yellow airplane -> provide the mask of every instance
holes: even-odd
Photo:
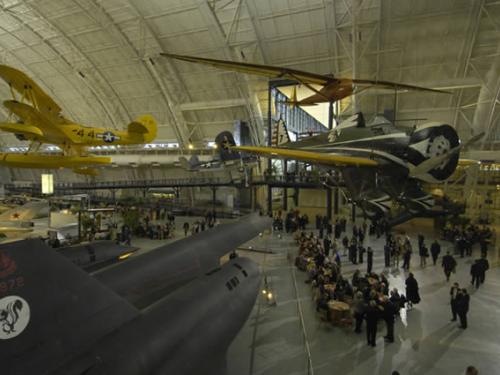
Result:
[[[13,167],[30,168],[72,168],[76,173],[89,174],[97,174],[90,166],[112,163],[108,157],[100,157],[89,155],[86,148],[90,146],[109,145],[124,145],[148,143],[155,139],[157,132],[157,125],[155,119],[150,115],[142,115],[128,125],[127,130],[119,130],[82,126],[64,117],[58,104],[24,73],[14,68],[4,65],[0,65],[0,77],[9,85],[13,99],[4,101],[4,106],[10,111],[8,122],[0,123],[0,130],[15,134],[18,139],[31,142],[28,152],[24,154],[10,154],[0,153],[0,164]],[[62,149],[63,153],[59,155],[45,155],[37,154],[40,145],[45,143],[57,145]],[[12,114],[16,115],[19,121],[11,123]],[[21,95],[20,99],[16,99],[16,92]]]

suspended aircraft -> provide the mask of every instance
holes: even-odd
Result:
[[[248,258],[238,257],[220,266],[220,258],[251,239],[271,224],[269,218],[252,215],[235,222],[222,225],[122,262],[90,275],[38,240],[26,240],[0,246],[0,358],[3,375],[45,374],[86,375],[109,374],[132,375],[155,374],[192,375],[196,374],[219,375],[226,373],[226,350],[252,310],[260,285],[259,266]]]
[[[367,216],[373,219],[384,218],[396,223],[418,216],[433,216],[434,198],[422,189],[423,182],[439,183],[449,178],[457,167],[460,150],[481,138],[483,133],[471,138],[466,145],[462,144],[455,129],[446,123],[430,122],[413,128],[399,127],[382,117],[376,117],[374,121],[367,124],[362,113],[356,113],[330,131],[291,143],[283,122],[273,135],[273,147],[255,146],[237,146],[230,132],[223,132],[216,137],[216,144],[227,152],[243,152],[267,157],[299,160],[340,171],[351,200],[363,209]],[[328,75],[323,75],[279,67],[211,59],[163,53],[164,56],[179,60],[203,64],[234,71],[274,78],[290,79],[309,87],[315,94],[300,100],[293,97],[288,103],[296,105],[311,105],[323,102],[334,102],[369,88],[391,89],[395,91],[406,90],[440,93],[445,91],[386,81],[338,78]],[[391,212],[392,202],[397,203],[405,209],[392,218]],[[319,90],[313,85],[321,85]]]
[[[0,130],[12,133],[20,140],[31,142],[26,154],[0,153],[0,164],[13,167],[26,168],[72,168],[76,173],[87,174],[97,174],[91,166],[110,164],[112,160],[108,157],[91,156],[87,150],[87,146],[114,145],[126,145],[148,143],[155,139],[157,132],[157,125],[155,119],[150,115],[142,115],[128,125],[127,130],[120,130],[83,126],[63,116],[61,107],[37,84],[23,72],[5,65],[0,65],[0,76],[10,87],[12,99],[2,102],[10,114],[8,121],[0,124]],[[63,154],[51,155],[44,155],[37,152],[42,144],[51,144],[59,146]],[[18,100],[16,92],[22,96]],[[14,122],[14,115],[18,120]]]

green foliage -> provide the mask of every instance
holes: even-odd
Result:
[[[123,223],[129,227],[132,231],[133,233],[139,227],[140,221],[140,214],[138,210],[136,209],[128,209],[123,212]]]

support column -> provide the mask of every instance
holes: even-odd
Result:
[[[352,210],[351,215],[352,213],[352,219],[353,223],[355,222],[356,214],[356,206],[354,202],[350,203],[352,204]]]
[[[337,186],[334,190],[334,202],[333,207],[334,213],[336,216],[339,215],[339,189]]]
[[[287,187],[284,187],[283,190],[283,210],[285,213],[288,209],[288,198],[287,194],[288,190]],[[285,182],[288,182],[287,167],[287,160],[284,160],[283,179],[284,177]]]
[[[270,82],[268,84],[268,111],[267,115],[268,119],[267,130],[267,144],[270,148],[272,145],[272,107],[271,109],[272,101],[272,94],[271,96],[272,86]],[[267,192],[268,198],[267,207],[268,215],[272,218],[272,188],[268,183],[267,188],[268,186]],[[270,157],[267,164],[268,174],[269,178],[271,175],[272,164],[272,160]]]
[[[326,215],[329,220],[333,219],[332,218],[332,190],[329,186],[326,189]],[[333,129],[333,103],[331,100],[329,103],[328,126],[329,130]]]

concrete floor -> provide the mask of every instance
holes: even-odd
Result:
[[[423,269],[419,266],[419,256],[413,256],[411,269],[419,283],[422,302],[409,312],[403,311],[395,326],[395,343],[384,344],[385,324],[380,322],[376,348],[367,346],[365,334],[356,335],[351,328],[334,327],[319,320],[313,303],[310,285],[304,283],[306,275],[292,266],[298,248],[289,235],[281,239],[276,234],[255,239],[251,245],[255,248],[267,248],[273,251],[273,255],[240,254],[254,258],[261,263],[263,274],[271,285],[277,302],[276,306],[269,306],[261,294],[257,300],[249,319],[228,350],[228,375],[257,374],[282,375],[305,374],[390,374],[394,369],[403,374],[425,375],[462,374],[468,365],[475,365],[483,375],[500,373],[500,272],[499,268],[490,269],[487,273],[486,282],[478,291],[471,287],[469,274],[471,258],[458,259],[457,273],[452,276],[451,283],[446,283],[441,267],[429,265]],[[471,296],[468,330],[459,329],[456,322],[450,322],[449,289],[452,281],[458,281],[463,287],[467,287]],[[379,273],[384,269],[382,251],[384,240],[369,237],[364,244],[375,249],[374,270]],[[404,291],[405,273],[396,269],[388,269],[390,285]],[[352,265],[344,260],[342,273],[349,278],[357,267],[366,272],[366,265]],[[442,241],[442,254],[451,247],[449,243]],[[307,347],[309,347],[312,371],[308,365]],[[299,308],[302,310],[304,325],[301,324]],[[409,234],[415,241],[416,248],[416,234]],[[474,256],[479,255],[476,248]]]

